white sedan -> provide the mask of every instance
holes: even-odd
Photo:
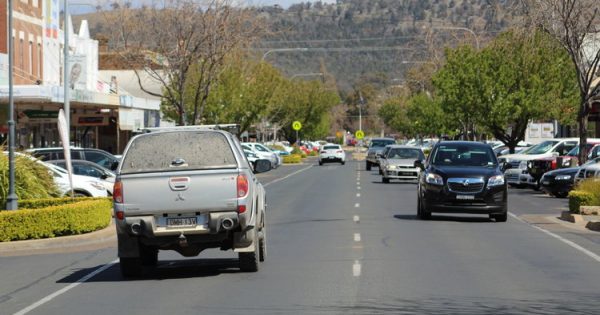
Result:
[[[325,144],[319,152],[319,165],[323,165],[323,163],[332,162],[340,162],[343,166],[345,163],[345,153],[340,145],[332,144]]]

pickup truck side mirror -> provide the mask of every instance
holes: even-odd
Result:
[[[254,173],[263,173],[271,170],[271,162],[268,160],[264,159],[260,159],[256,161],[254,167]]]
[[[425,169],[423,162],[420,160],[415,160],[414,163],[414,167],[423,170]]]

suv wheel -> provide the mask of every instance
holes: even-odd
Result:
[[[492,216],[496,222],[506,222],[508,217],[507,212],[505,212],[501,214],[496,214],[492,215]]]
[[[419,215],[422,220],[429,220],[431,217],[431,212],[427,211],[420,198],[419,199],[418,205],[419,209]]]
[[[371,163],[367,161],[366,164],[366,170],[369,171],[371,170]]]
[[[138,257],[120,257],[120,269],[122,276],[126,278],[131,277],[137,277],[141,276],[142,272],[142,260]]]
[[[383,177],[382,178],[382,182],[385,183],[389,183],[389,178]]]
[[[256,227],[253,230],[253,234],[254,252],[242,252],[238,253],[240,270],[244,272],[255,272],[259,270],[260,256],[260,243]]]

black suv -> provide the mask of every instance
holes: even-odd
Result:
[[[498,222],[505,222],[507,218],[507,186],[503,174],[506,164],[500,165],[491,147],[487,144],[477,142],[455,141],[438,142],[432,150],[424,166],[420,161],[415,161],[415,166],[422,168],[419,176],[418,191],[418,216],[422,219],[429,219],[432,212],[455,213],[487,214]]]
[[[107,169],[114,171],[118,165],[119,159],[108,152],[99,149],[89,148],[74,148],[70,148],[71,154],[71,159],[76,160],[86,160],[97,164]],[[36,148],[27,150],[28,153],[44,161],[53,160],[60,160],[64,159],[64,152],[62,147],[55,147],[51,148]]]

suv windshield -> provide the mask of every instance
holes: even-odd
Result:
[[[481,167],[494,166],[496,165],[496,159],[494,158],[494,154],[491,148],[475,147],[463,144],[449,144],[445,145],[440,145],[436,151],[432,159],[432,164],[440,166],[477,166]]]
[[[549,140],[538,144],[532,147],[526,152],[523,154],[531,155],[544,154],[549,152],[559,141],[553,140]]]
[[[422,160],[424,158],[422,153],[421,150],[417,149],[399,148],[393,148],[388,151],[386,158],[391,159],[411,159],[413,160],[420,159]]]
[[[395,144],[395,141],[390,139],[375,139],[371,141],[370,147],[385,147],[386,145]]]

